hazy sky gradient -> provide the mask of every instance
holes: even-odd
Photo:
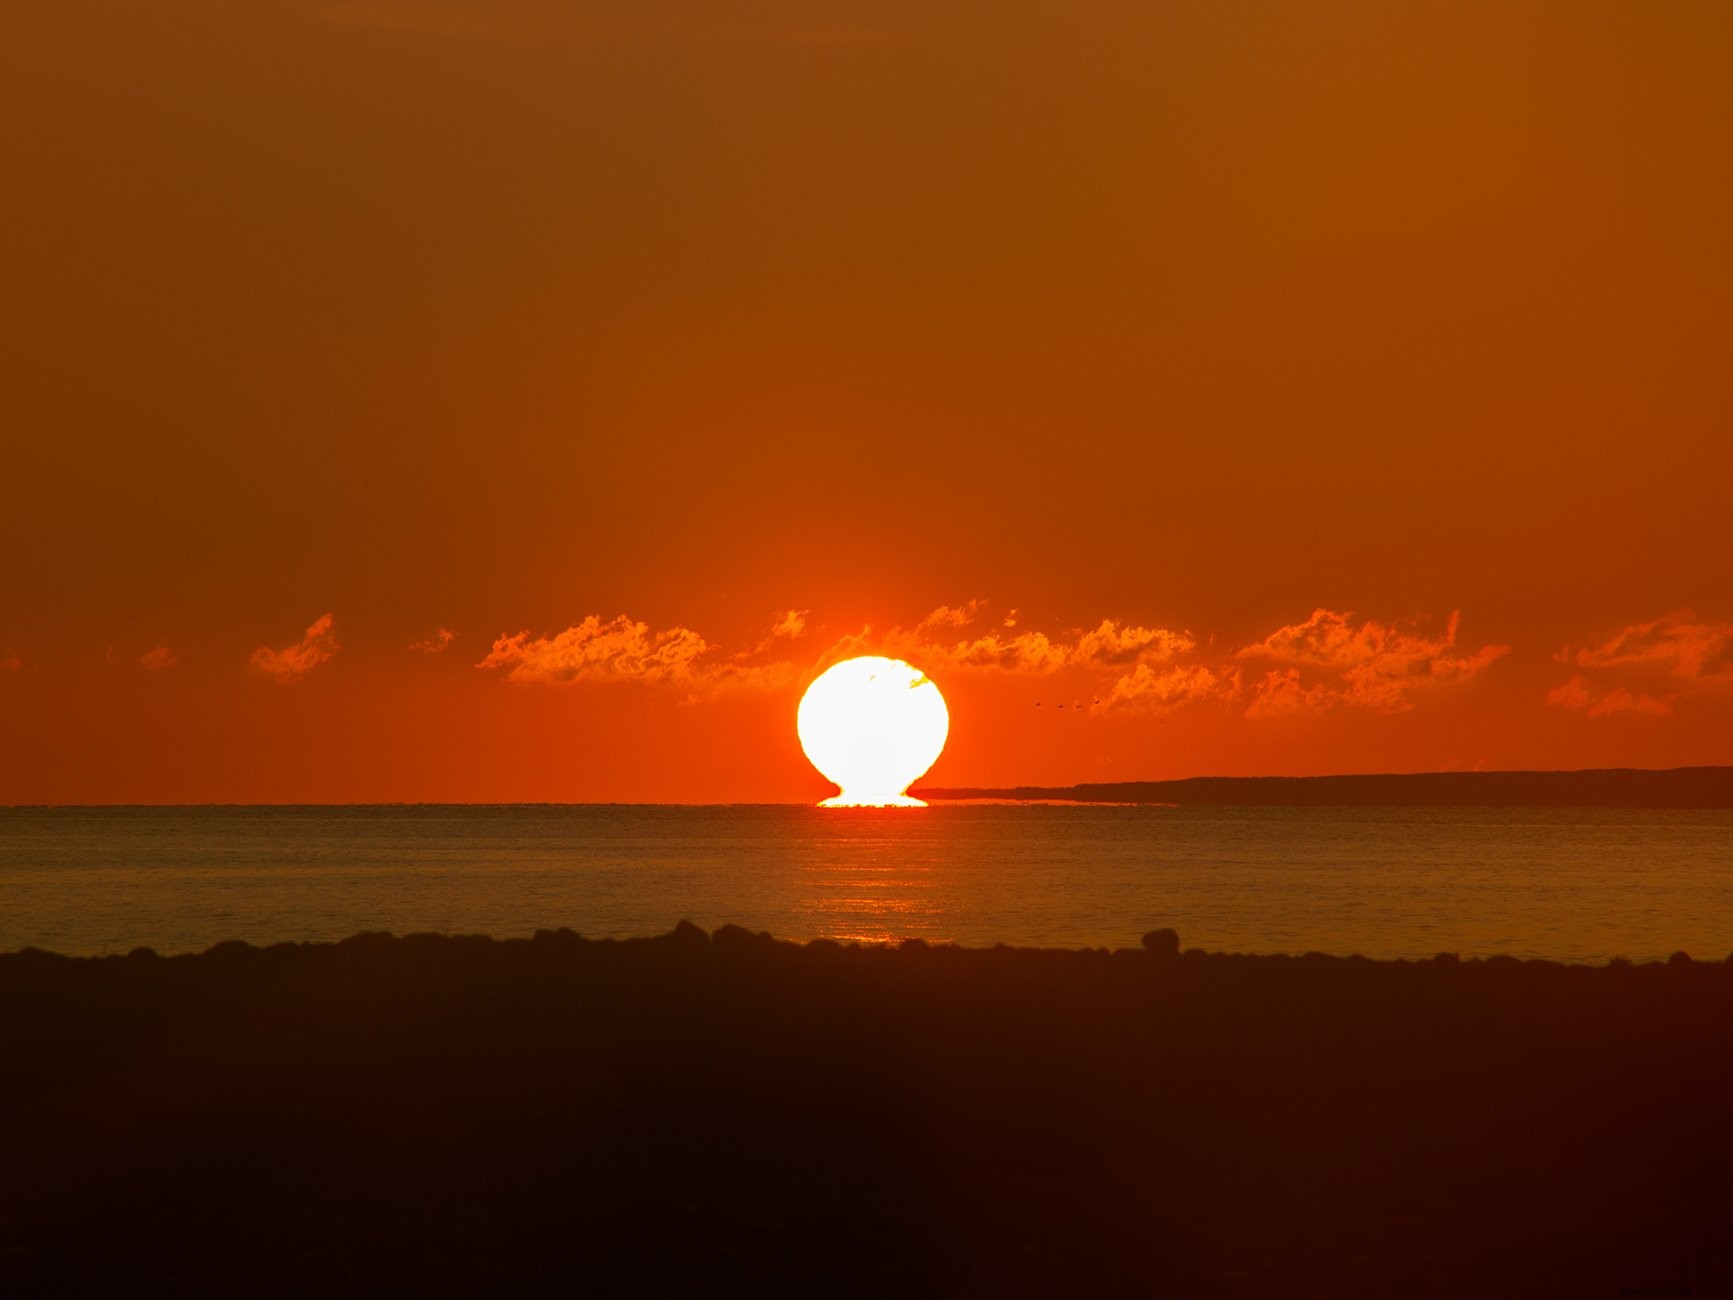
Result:
[[[956,721],[936,778],[967,785],[1262,772],[1733,762],[1733,555],[1727,498],[1733,475],[1733,6],[1702,3],[632,3],[539,0],[12,0],[0,15],[0,330],[5,350],[0,487],[0,802],[129,799],[804,799],[825,792],[793,745],[798,689],[838,643],[925,648]],[[495,642],[526,633],[525,646],[619,617],[703,641],[691,671],[512,681]],[[1038,632],[1070,648],[1101,623],[1188,635],[1193,649],[1146,662],[1139,700],[1056,719],[1053,704],[1111,696],[1140,660],[952,665],[959,641]],[[1242,653],[1290,628],[1341,628],[1335,658]],[[932,611],[976,602],[968,627],[915,636]],[[1353,698],[1401,670],[1428,686]],[[804,611],[800,635],[770,635],[788,611]]]

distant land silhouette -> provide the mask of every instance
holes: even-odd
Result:
[[[1288,777],[1197,777],[1176,780],[1088,783],[1059,787],[1020,786],[1008,788],[920,787],[910,793],[928,801],[976,799],[1161,804],[1184,806],[1415,806],[1733,808],[1733,766],[1703,766],[1662,770],[1608,769],[1569,771],[1476,771]]]

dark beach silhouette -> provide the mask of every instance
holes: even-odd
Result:
[[[218,946],[198,956],[68,959],[33,951],[0,956],[1,1273],[7,1293],[709,1295],[1618,1296],[1621,1288],[1683,1287],[1714,1296],[1733,1279],[1725,1229],[1733,1220],[1733,961],[1569,967],[1544,962],[1233,956],[1184,951],[1170,930],[1120,952],[845,947],[684,925],[664,938],[614,943],[547,931],[530,940],[362,935],[336,945]]]

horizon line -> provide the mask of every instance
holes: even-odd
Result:
[[[817,801],[795,800],[472,800],[362,799],[261,801],[219,800],[150,802],[138,801],[0,803],[0,810],[92,809],[411,808],[446,807],[477,808],[511,808],[632,807],[749,808],[818,807]],[[1103,786],[1172,785],[1195,781],[1250,782],[1373,779],[1384,778],[1551,776],[1614,774],[1666,774],[1696,772],[1733,771],[1733,764],[1697,764],[1659,768],[1636,767],[1467,769],[1444,769],[1398,772],[1348,772],[1295,775],[1198,775],[1163,778],[1132,778],[1104,781],[1079,781],[1064,785],[1011,784],[1007,785],[911,786],[911,790],[1064,790]]]

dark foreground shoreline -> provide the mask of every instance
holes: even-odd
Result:
[[[1419,962],[1179,954],[1167,931],[1128,951],[858,949],[683,927],[663,939],[592,943],[563,930],[525,941],[368,935],[334,945],[220,946],[198,956],[70,959],[30,951],[0,956],[0,1277],[8,1294],[531,1295],[1616,1296],[1649,1287],[1728,1295],[1733,1264],[1733,961],[1574,967],[1510,960]]]

